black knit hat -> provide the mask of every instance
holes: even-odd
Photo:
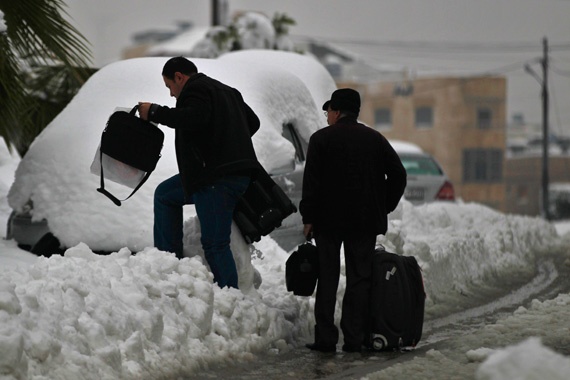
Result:
[[[358,116],[360,109],[360,96],[358,92],[352,89],[348,88],[342,88],[344,89],[339,89],[333,92],[330,100],[325,102],[323,105],[323,110],[328,110],[329,105],[332,110],[343,111],[347,111],[352,113]]]

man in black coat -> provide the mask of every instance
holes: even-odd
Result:
[[[259,164],[250,138],[259,128],[260,122],[253,110],[245,103],[239,91],[198,72],[195,64],[183,57],[176,57],[168,60],[164,66],[162,74],[164,82],[171,95],[177,99],[175,108],[142,102],[138,104],[141,118],[165,125],[175,130],[175,146],[179,173],[161,183],[156,189],[154,197],[154,243],[158,249],[176,253],[179,258],[183,258],[183,205],[194,203],[201,226],[201,242],[206,259],[219,286],[238,287],[237,269],[230,248],[230,237],[233,212],[238,199],[247,189],[251,176]]]
[[[406,186],[406,172],[397,154],[383,135],[371,128],[357,122],[360,106],[360,94],[349,88],[336,90],[323,106],[329,126],[314,133],[310,139],[304,174],[302,199],[300,204],[305,236],[315,238],[319,259],[319,275],[315,307],[315,342],[307,345],[309,349],[326,352],[335,352],[340,333],[334,322],[334,315],[340,271],[340,248],[344,243],[346,274],[346,287],[342,307],[341,327],[344,337],[343,350],[349,352],[359,351],[365,338],[364,333],[368,312],[372,260],[377,234],[385,234],[387,230],[387,214],[393,211],[397,206]]]

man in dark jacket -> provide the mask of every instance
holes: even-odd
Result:
[[[157,187],[154,197],[154,242],[157,248],[176,253],[178,258],[183,258],[183,205],[194,203],[201,227],[201,242],[206,259],[219,286],[238,287],[237,269],[230,248],[230,237],[233,212],[238,199],[245,191],[258,164],[251,137],[259,129],[260,123],[255,113],[244,101],[239,91],[198,72],[195,64],[183,57],[175,57],[167,61],[162,72],[163,80],[171,95],[177,99],[175,108],[140,102],[139,111],[141,118],[165,125],[175,130],[175,144],[179,173],[163,182]]]
[[[314,236],[319,257],[319,275],[315,307],[315,342],[307,345],[309,349],[326,352],[335,352],[340,333],[334,322],[334,316],[340,271],[340,248],[344,242],[346,272],[346,287],[342,307],[341,327],[344,337],[343,350],[349,352],[360,351],[365,338],[364,333],[368,312],[368,297],[371,285],[371,265],[377,235],[387,232],[387,214],[393,211],[397,206],[406,186],[406,172],[397,154],[387,140],[377,131],[357,122],[360,106],[360,97],[357,91],[350,89],[340,89],[333,92],[331,99],[323,105],[329,126],[314,133],[310,139],[304,174],[302,199],[300,207],[304,225],[304,232],[307,238]]]

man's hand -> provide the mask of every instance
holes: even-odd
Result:
[[[305,224],[304,226],[303,233],[307,240],[311,240],[313,237],[313,225],[311,224]]]
[[[148,115],[150,107],[152,103],[146,102],[138,102],[139,106],[138,110],[140,118],[144,120],[148,120]]]

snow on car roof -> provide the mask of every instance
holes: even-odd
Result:
[[[161,160],[145,185],[119,208],[95,190],[99,187],[99,177],[91,174],[89,169],[108,118],[116,107],[132,107],[140,101],[148,101],[173,107],[175,103],[161,77],[162,68],[167,58],[153,57],[119,61],[104,67],[92,76],[68,105],[35,140],[16,171],[15,180],[7,198],[12,209],[21,210],[31,199],[34,208],[33,220],[47,219],[50,229],[67,248],[83,242],[94,250],[115,250],[125,246],[135,252],[153,244],[152,229],[152,197],[157,184],[178,172],[174,151],[174,132],[169,128],[164,128],[165,140]],[[294,53],[265,51],[248,51],[237,54],[229,53],[218,59],[192,59],[200,71],[237,89],[260,118],[262,128],[252,137],[258,158],[267,171],[291,165],[296,154],[291,143],[282,136],[283,125],[289,123],[294,125],[305,139],[326,123],[320,109],[325,94],[330,95],[336,86],[326,69],[312,58]],[[129,188],[106,181],[106,188],[121,199],[131,193]],[[302,66],[304,70],[292,69]]]
[[[406,141],[396,140],[390,140],[390,143],[396,152],[401,153],[426,153],[417,145]]]

